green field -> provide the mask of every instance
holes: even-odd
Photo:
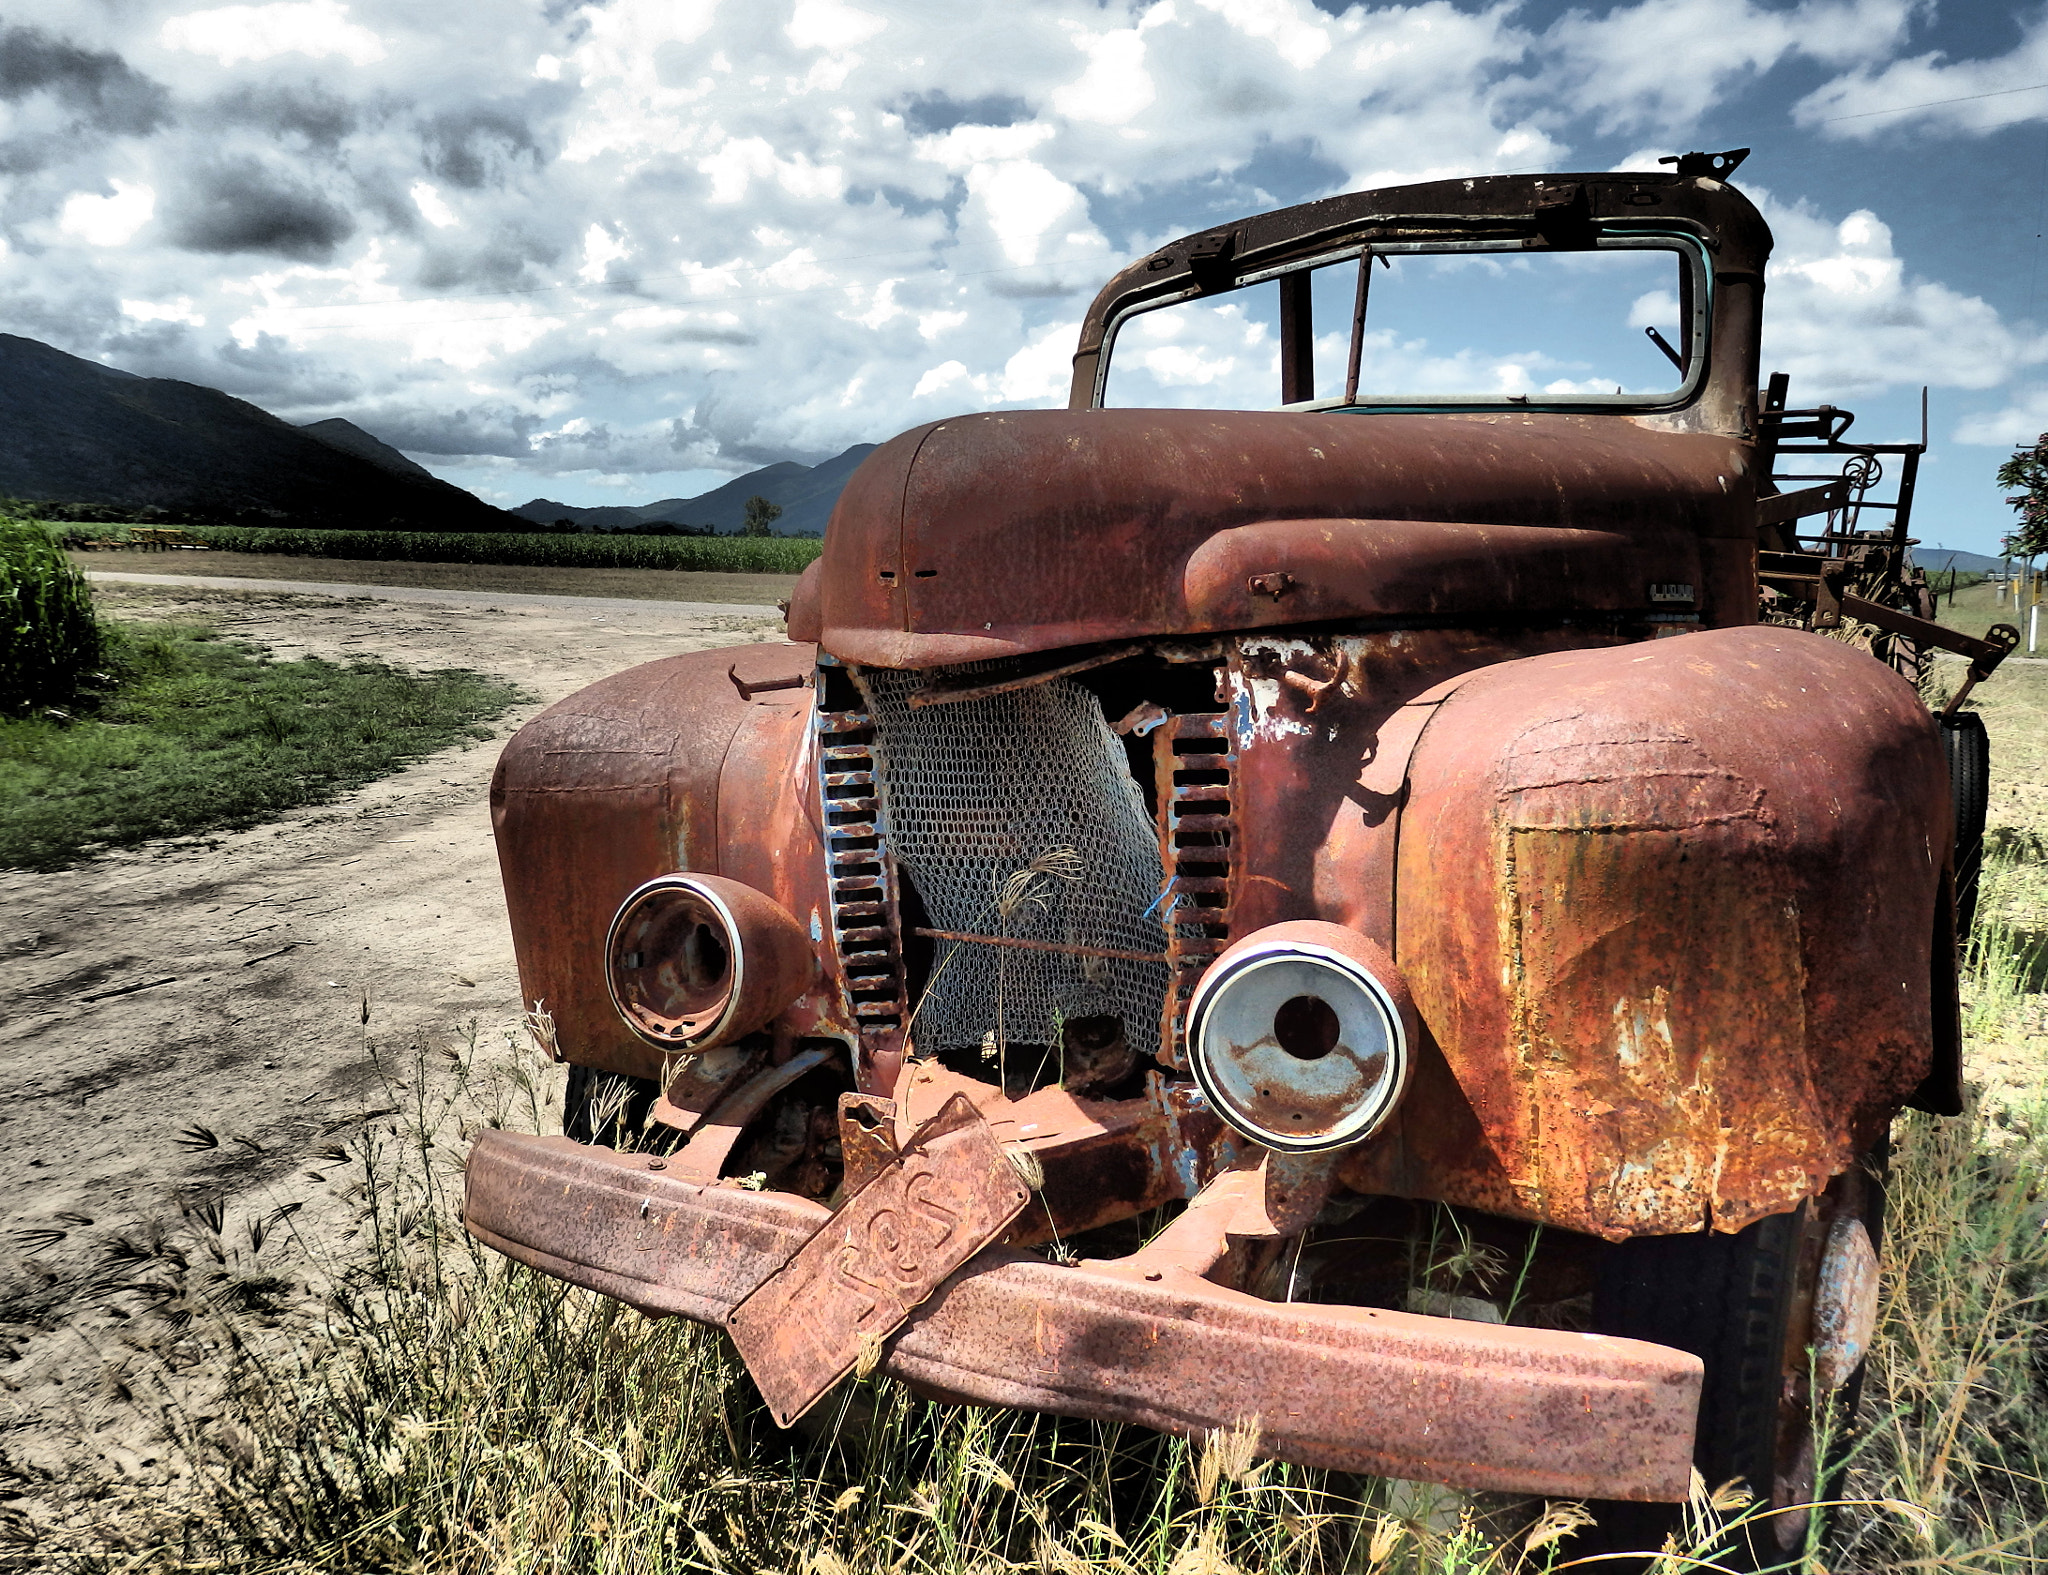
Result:
[[[1945,594],[1938,596],[1937,617],[1943,624],[1980,637],[1992,623],[2010,623],[2020,628],[2022,633],[2021,653],[2025,650],[2026,608],[2014,606],[2012,595],[1999,596],[1996,584],[1988,580],[1960,587],[1952,598]],[[2048,630],[2043,630],[2044,641],[2048,641]]]
[[[180,528],[183,534],[218,551],[372,561],[675,570],[693,572],[797,574],[818,556],[823,543],[811,538],[718,536],[678,537],[615,534],[473,533],[194,526]],[[63,526],[62,535],[74,548],[86,542],[127,542],[130,527],[117,525]],[[165,553],[180,572],[203,572],[190,563],[191,554]]]

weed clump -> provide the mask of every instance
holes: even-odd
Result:
[[[73,568],[55,540],[39,523],[10,511],[0,513],[0,715],[21,715],[36,709],[69,705],[102,659],[102,639],[84,577]]]

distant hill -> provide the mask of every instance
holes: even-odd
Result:
[[[746,474],[696,498],[670,498],[642,506],[577,507],[538,498],[511,511],[529,520],[545,524],[566,518],[587,529],[614,529],[661,522],[705,526],[723,534],[740,530],[747,498],[758,495],[781,505],[784,511],[772,528],[780,535],[821,534],[846,480],[876,445],[859,443],[813,468],[786,460]]]
[[[0,333],[0,495],[42,503],[97,505],[102,510],[159,510],[173,518],[255,523],[287,518],[292,524],[451,530],[520,530],[524,523],[434,476],[349,422],[336,419],[300,428],[218,390],[171,379],[143,378],[70,355],[30,339]]]
[[[2005,560],[1976,553],[1940,547],[1917,546],[1911,549],[1913,560],[1921,569],[1946,573],[1952,568],[1964,572],[1997,573]]]
[[[343,451],[365,460],[393,474],[419,481],[433,482],[437,480],[428,470],[351,422],[339,417],[303,425],[297,429]]]

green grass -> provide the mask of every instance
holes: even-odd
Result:
[[[2021,651],[2023,655],[2027,608],[2015,606],[2011,594],[2000,597],[1996,581],[1983,579],[1960,585],[1952,598],[1944,592],[1937,597],[1937,621],[1980,638],[1993,623],[2010,623],[2020,628],[2022,637]],[[1946,576],[1939,576],[1938,583],[1946,585]]]
[[[823,544],[815,538],[670,537],[617,534],[477,533],[184,526],[185,534],[216,549],[246,553],[377,561],[439,562],[559,567],[641,568],[699,572],[796,574],[817,557]],[[67,542],[126,540],[126,526],[69,526],[64,529]],[[191,562],[186,554],[168,554],[182,571]]]
[[[134,845],[147,839],[246,827],[292,809],[326,801],[458,740],[490,737],[481,724],[520,698],[517,689],[494,679],[461,670],[415,674],[369,660],[340,665],[314,658],[281,662],[202,627],[106,625],[112,680],[89,714],[68,722],[46,717],[0,720],[0,866],[58,868],[97,848]]]

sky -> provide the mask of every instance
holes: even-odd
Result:
[[[1650,0],[1613,4],[1239,0],[525,0],[295,0],[193,8],[187,0],[32,0],[0,9],[0,328],[137,373],[215,385],[298,423],[342,415],[491,502],[635,503],[698,492],[777,459],[809,462],[961,410],[1062,405],[1078,323],[1095,289],[1121,266],[1175,236],[1275,206],[1404,181],[1500,172],[1642,168],[1683,149],[1753,148],[1737,179],[1773,226],[1764,369],[1791,372],[1793,401],[1856,409],[1855,437],[1916,438],[1922,385],[1932,413],[1916,533],[1926,541],[1990,552],[2012,519],[1991,476],[2002,456],[2048,426],[2048,7],[1951,0]],[[1460,303],[1500,278],[1419,276],[1411,310],[1367,346],[1376,373],[1507,387],[1588,386],[1654,374],[1655,360],[1612,366]],[[1273,353],[1266,325],[1245,316],[1206,338],[1134,340],[1152,399],[1196,403]],[[1659,284],[1630,278],[1607,292],[1616,333],[1659,320]]]

